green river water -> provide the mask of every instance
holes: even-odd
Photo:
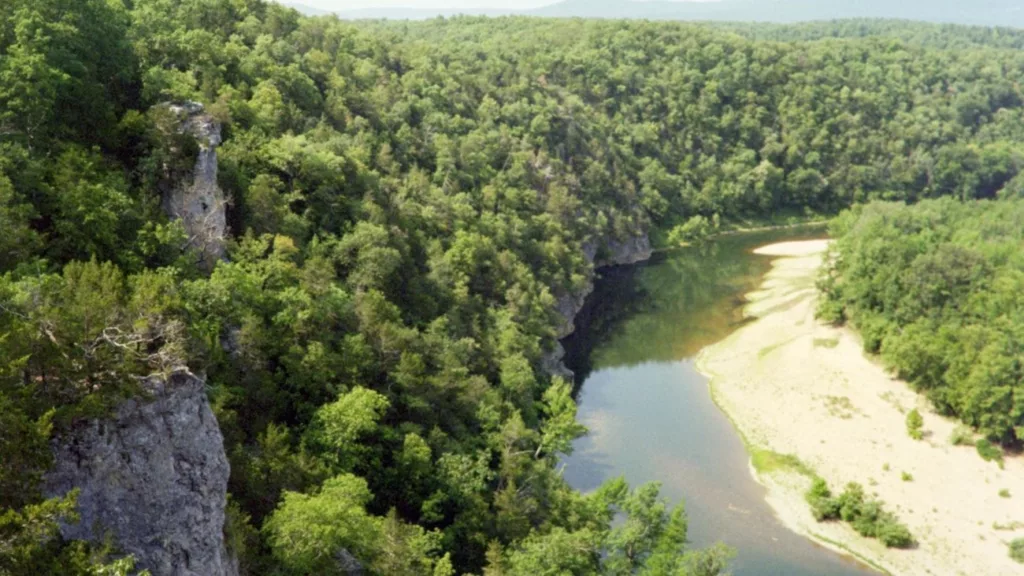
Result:
[[[565,340],[568,366],[576,372],[579,419],[591,432],[576,442],[574,453],[565,460],[565,478],[576,488],[588,492],[607,479],[622,475],[633,485],[651,481],[662,482],[662,495],[674,503],[684,499],[690,520],[690,539],[695,547],[722,541],[738,550],[732,566],[734,576],[841,576],[875,573],[784,528],[764,501],[764,489],[750,477],[748,454],[735,428],[711,400],[707,379],[696,370],[693,357],[704,347],[724,338],[743,324],[744,295],[758,286],[772,259],[752,254],[754,248],[771,242],[820,237],[824,231],[812,228],[725,236],[706,245],[655,254],[649,262],[604,270],[577,321],[577,331]]]

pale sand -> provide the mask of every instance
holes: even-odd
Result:
[[[907,525],[920,545],[912,550],[887,549],[876,540],[863,538],[843,523],[816,523],[803,496],[811,480],[793,470],[754,475],[768,488],[767,500],[787,527],[833,547],[839,547],[896,575],[1000,576],[1024,573],[1024,567],[1008,558],[1007,542],[1024,536],[1024,460],[1008,457],[1004,470],[980,458],[973,447],[953,447],[947,439],[957,423],[936,414],[925,400],[863,353],[859,339],[851,331],[824,326],[814,319],[816,296],[814,284],[827,241],[776,244],[759,249],[757,253],[778,256],[760,290],[749,295],[748,314],[758,317],[726,340],[702,351],[697,363],[712,378],[712,392],[719,406],[729,415],[751,446],[796,456],[838,491],[848,482],[859,482]],[[913,441],[906,433],[905,413],[915,406],[924,415],[925,440]],[[1021,523],[1016,529],[996,529],[995,524],[1009,525]],[[999,497],[1000,489],[1009,489],[1011,498]],[[913,481],[902,481],[901,472],[911,473]]]

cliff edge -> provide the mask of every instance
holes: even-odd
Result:
[[[238,570],[225,548],[223,535],[229,467],[220,430],[206,396],[204,381],[184,369],[165,379],[148,379],[145,384],[149,397],[124,401],[112,418],[82,422],[54,441],[55,466],[45,477],[44,489],[48,497],[64,495],[75,487],[80,489],[78,504],[81,522],[61,527],[65,539],[99,540],[109,533],[123,553],[135,555],[137,569],[147,569],[155,576],[235,576]]]

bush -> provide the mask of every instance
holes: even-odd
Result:
[[[974,445],[973,433],[971,429],[964,425],[958,425],[951,433],[949,440],[952,445],[959,446]]]
[[[863,488],[860,484],[854,483],[849,483],[843,493],[839,496],[838,501],[840,509],[840,516],[844,521],[851,522],[859,516],[864,502],[864,493]]]
[[[806,494],[805,497],[811,507],[813,515],[817,521],[833,520],[839,518],[839,504],[837,500],[833,498],[831,492],[826,483],[822,478],[815,478],[811,487]]]
[[[888,547],[906,548],[912,545],[914,541],[909,529],[892,514],[884,510],[881,502],[874,500],[867,500],[862,486],[856,483],[849,483],[841,496],[833,497],[825,481],[816,477],[811,487],[805,495],[815,517],[819,521],[842,519],[850,523],[851,527],[863,536],[878,539]]]
[[[1018,538],[1010,542],[1009,547],[1009,556],[1018,563],[1024,563],[1024,538]]]
[[[841,301],[831,299],[827,298],[823,298],[819,303],[816,310],[816,317],[823,322],[831,325],[838,326],[844,324],[846,320],[844,311],[844,307]]]
[[[914,544],[913,538],[908,528],[900,522],[890,519],[880,523],[877,532],[877,538],[886,546],[892,548],[908,548]]]
[[[921,440],[923,436],[922,430],[923,424],[923,418],[917,409],[913,409],[908,414],[906,420],[906,426],[908,434],[910,437],[916,440]]]
[[[994,445],[986,439],[983,438],[976,441],[975,446],[978,453],[985,461],[995,461],[1001,464],[1002,463],[1003,455],[1001,449]]]
[[[907,482],[913,481],[913,475],[907,472],[903,472],[902,471],[901,476],[902,481]]]

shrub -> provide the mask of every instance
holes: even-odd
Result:
[[[913,475],[907,472],[903,472],[902,471],[901,476],[902,481],[907,482],[913,481]]]
[[[846,319],[842,302],[836,300],[825,298],[820,301],[817,307],[816,313],[816,317],[825,323],[837,326],[844,324]]]
[[[949,440],[952,445],[959,446],[971,445],[974,444],[972,429],[964,425],[958,425],[951,434]]]
[[[908,528],[894,519],[887,519],[885,522],[881,522],[877,530],[877,538],[886,546],[892,548],[907,548],[913,545],[914,541],[912,536]]]
[[[851,527],[863,536],[878,539],[888,547],[906,548],[912,545],[914,541],[908,528],[904,525],[892,514],[884,510],[882,505],[878,500],[866,500],[863,487],[855,483],[848,484],[844,492],[837,497],[833,497],[824,479],[816,478],[805,496],[812,508],[812,512],[818,521],[841,519],[850,523]]]
[[[805,497],[812,509],[812,513],[817,521],[822,521],[835,519],[839,517],[839,504],[837,500],[833,498],[826,482],[821,478],[815,478]]]
[[[840,516],[844,521],[851,522],[860,515],[862,506],[864,501],[864,493],[863,488],[860,484],[854,483],[849,483],[843,493],[839,496],[838,501],[840,509]]]
[[[1011,494],[1009,490],[1004,488],[1000,490],[998,494],[1002,498],[1010,498]]]
[[[986,439],[983,438],[976,441],[975,446],[978,453],[985,461],[995,461],[1001,463],[1003,458],[1002,451],[996,446]]]
[[[860,318],[857,327],[861,335],[864,351],[870,354],[876,354],[880,351],[882,342],[890,328],[885,319],[879,316],[867,315],[864,317]]]
[[[923,418],[917,409],[913,409],[908,414],[906,420],[906,426],[908,434],[910,437],[916,440],[921,440],[923,436],[922,430],[923,424]]]
[[[1010,542],[1009,547],[1009,556],[1018,563],[1024,563],[1024,538],[1018,538]]]
[[[860,503],[855,510],[855,514],[851,516],[849,520],[853,528],[862,536],[872,538],[877,537],[877,532],[879,523],[879,519],[884,515],[880,504],[875,501],[866,501]]]

